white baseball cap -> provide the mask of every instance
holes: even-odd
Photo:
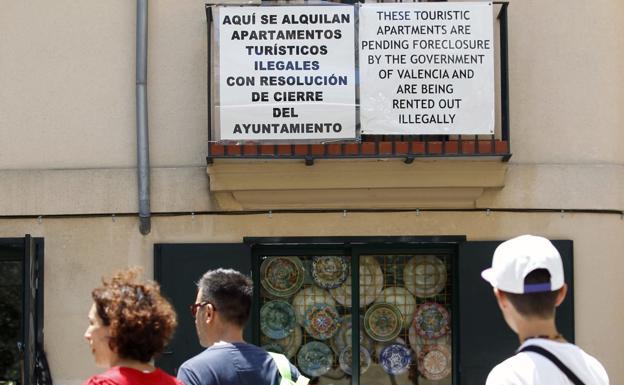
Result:
[[[480,275],[495,288],[512,293],[521,294],[556,291],[564,285],[564,277],[562,261],[559,253],[550,241],[544,237],[529,235],[523,235],[511,239],[499,245],[495,250],[492,262],[492,267],[483,271]],[[537,269],[546,269],[551,274],[550,283],[536,284],[529,284],[525,285],[524,280],[529,273]]]

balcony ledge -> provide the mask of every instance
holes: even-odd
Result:
[[[222,159],[207,166],[210,191],[221,210],[301,209],[412,208],[474,208],[478,198],[488,189],[500,189],[504,186],[507,162],[479,159],[457,159],[417,160],[409,165],[398,159],[327,159],[317,160],[312,168],[297,160],[231,160]]]

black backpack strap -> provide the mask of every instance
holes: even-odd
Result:
[[[545,357],[555,364],[570,380],[573,384],[578,385],[584,385],[584,383],[562,362],[551,352],[541,347],[534,345],[528,345],[518,351],[518,353],[523,352],[532,352],[537,353]]]

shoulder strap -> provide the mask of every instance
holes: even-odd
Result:
[[[518,351],[518,353],[527,351],[536,353],[541,355],[548,359],[556,365],[570,380],[573,384],[578,385],[584,385],[584,383],[562,362],[551,352],[541,347],[534,345],[528,345]]]
[[[275,362],[281,377],[291,382],[292,384],[292,379],[290,367],[290,363],[288,359],[285,355],[272,352],[269,353]],[[295,384],[298,385],[304,385],[308,384],[309,379],[304,376],[300,374]]]
[[[290,365],[289,361],[286,356],[277,353],[271,352],[269,352],[275,362],[279,372],[282,378],[285,378],[292,381],[291,376]]]

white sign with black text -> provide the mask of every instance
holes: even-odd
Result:
[[[363,134],[396,135],[429,134],[494,134],[494,71],[493,48],[493,13],[492,4],[488,2],[455,2],[451,3],[398,3],[362,4],[359,14],[359,45],[361,125]]]
[[[219,46],[219,88],[220,140],[277,141],[355,139],[355,69],[354,10],[352,6],[275,6],[271,7],[222,7],[218,9],[217,27]]]

